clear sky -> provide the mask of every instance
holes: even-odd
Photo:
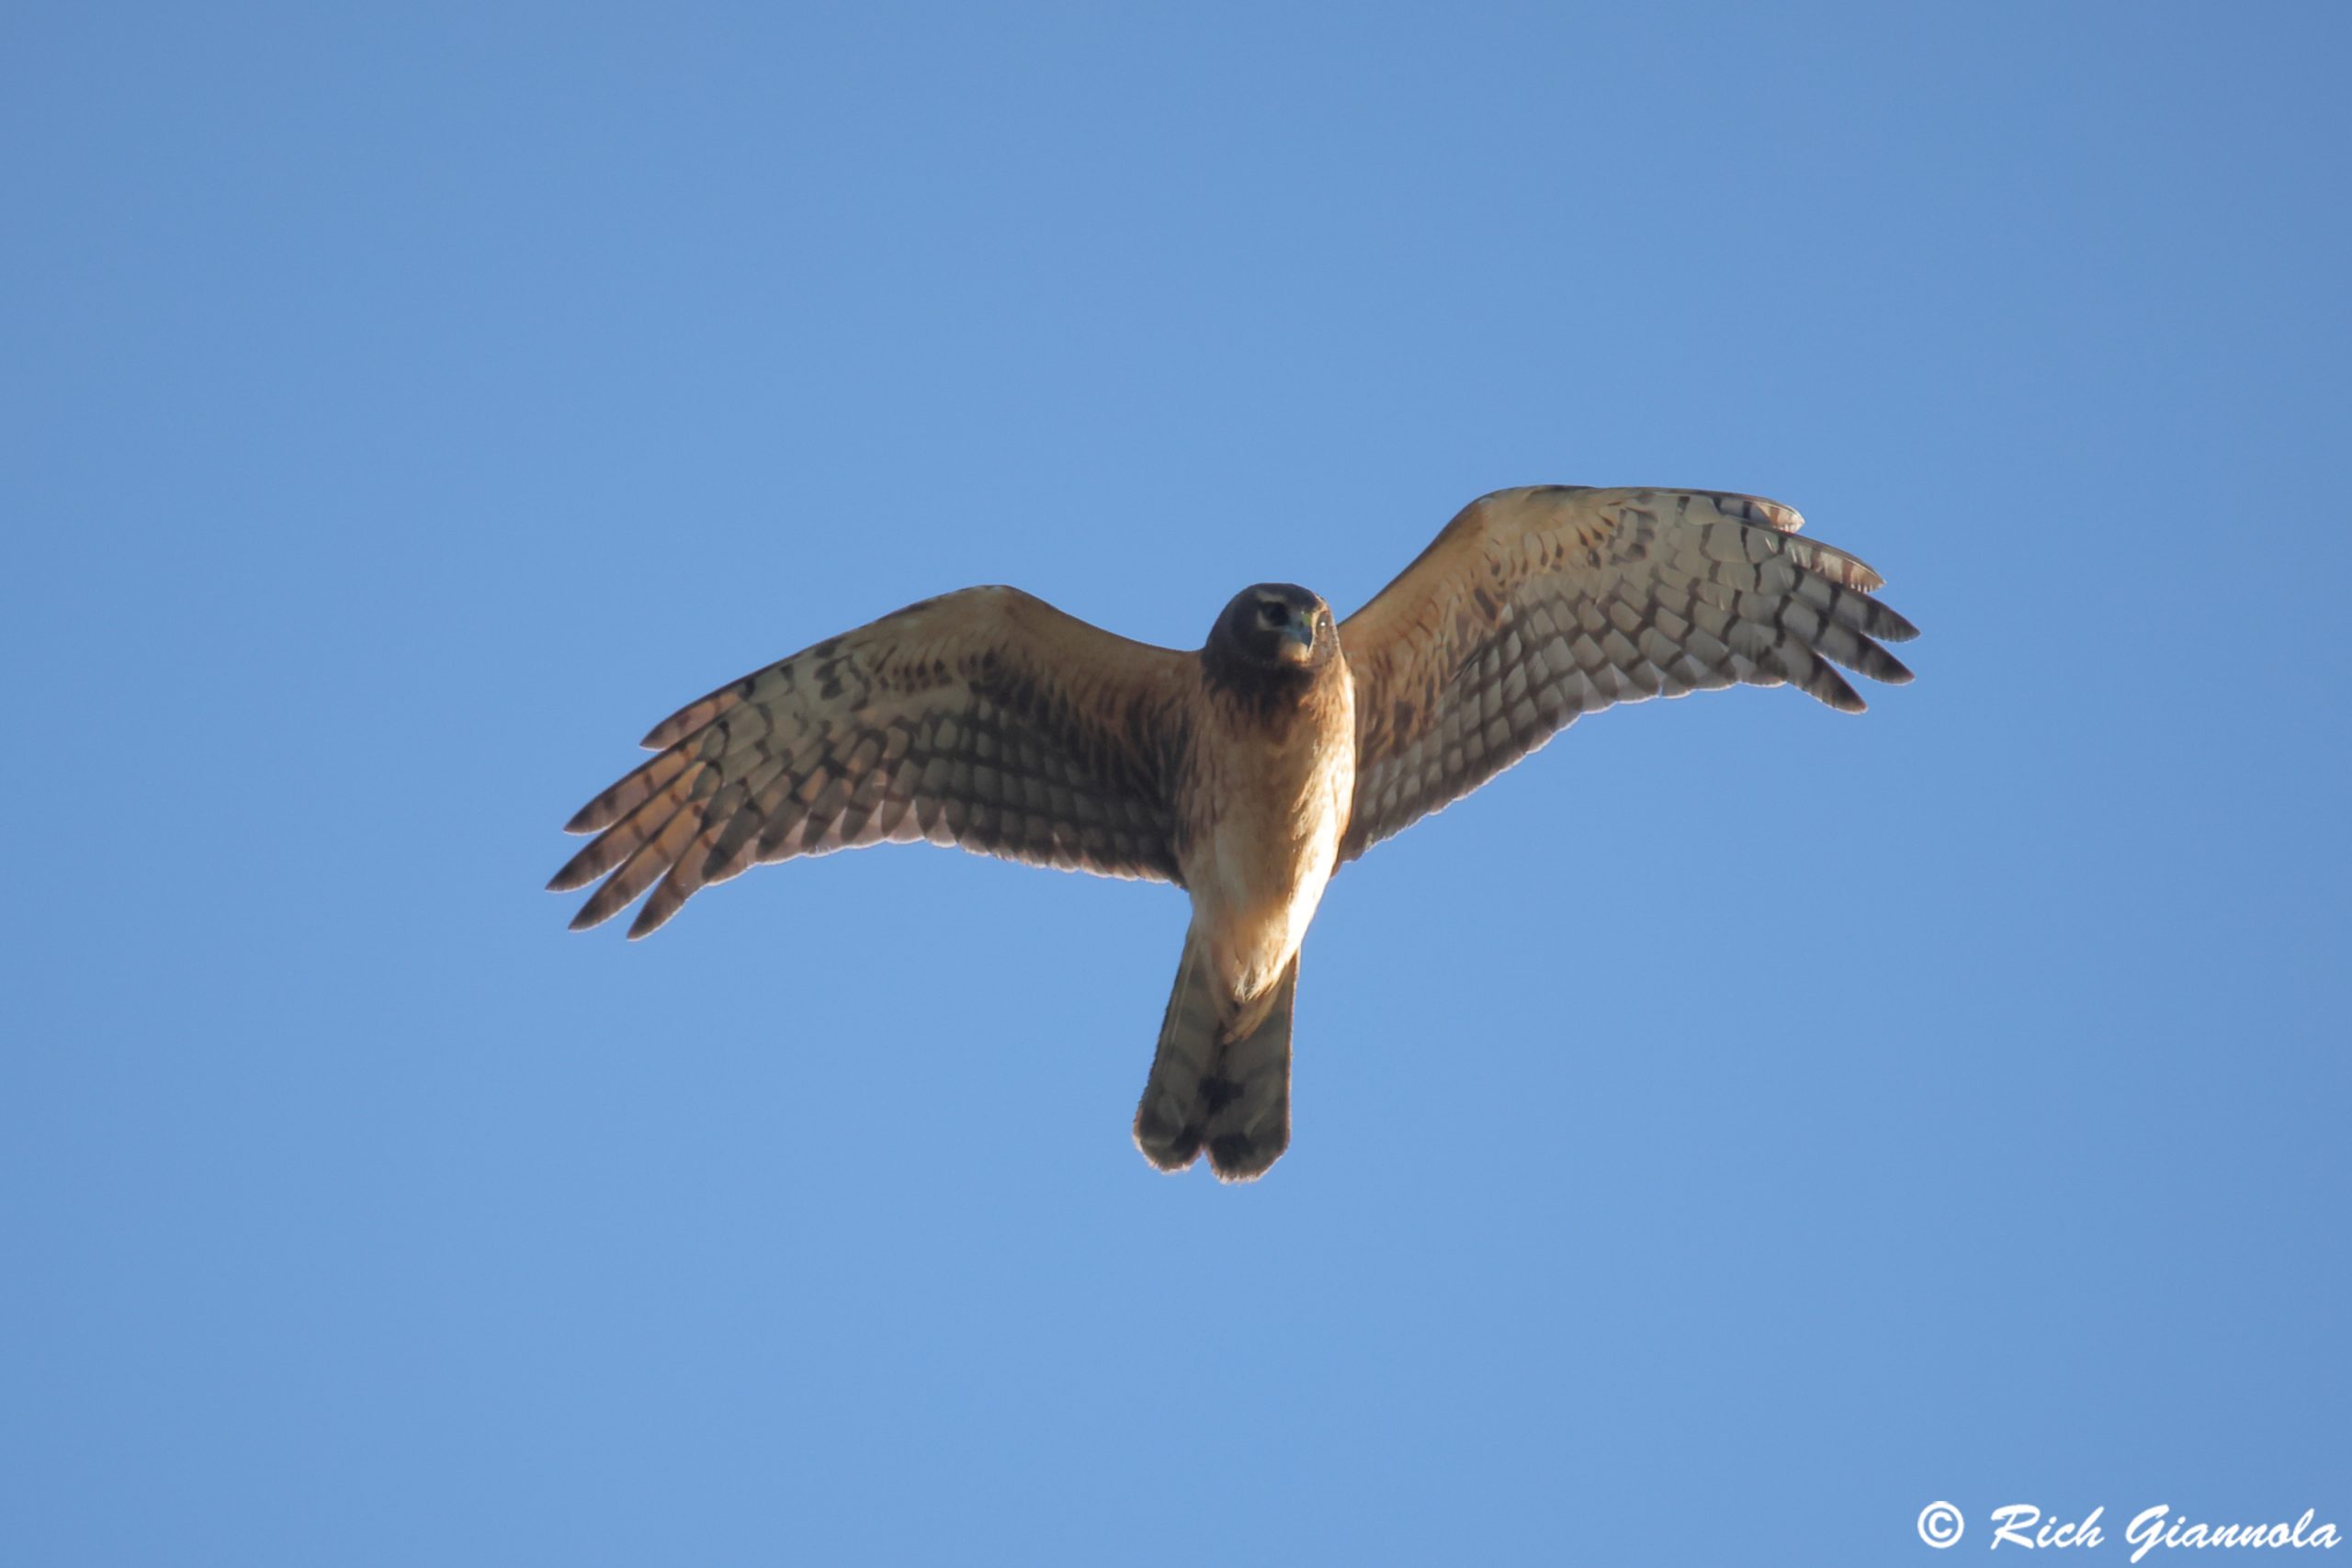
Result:
[[[2347,44],[2343,7],[102,6],[17,4],[0,22],[0,504],[10,870],[0,1105],[0,1541],[25,1564],[1452,1562],[1927,1563],[1917,1514],[1948,1498],[1980,1551],[1998,1505],[2241,1521],[2352,1517],[2347,986]],[[1290,579],[1353,609],[1482,491],[1536,480],[1714,487],[1776,496],[1887,575],[1920,678],[1857,718],[1754,689],[1611,712],[1339,876],[1306,947],[1292,1153],[1255,1188],[1152,1173],[1127,1135],[1186,918],[1181,895],[912,847],[769,868],[703,897],[651,942],[564,932],[560,825],[673,706],[752,667],[931,592],[1005,581],[1129,636],[1190,648],[1242,584]]]

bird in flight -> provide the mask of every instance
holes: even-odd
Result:
[[[566,830],[595,836],[549,882],[560,892],[605,879],[571,923],[595,926],[650,891],[628,932],[639,938],[666,922],[695,892],[764,863],[888,841],[929,840],[1035,864],[1176,884],[1192,897],[1191,919],[1133,1135],[1159,1169],[1182,1170],[1204,1151],[1220,1179],[1260,1177],[1288,1147],[1292,1019],[1300,947],[1328,881],[1340,864],[1480,785],[1579,717],[1614,705],[1735,684],[1790,684],[1846,713],[1865,705],[1835,665],[1887,683],[1912,677],[1880,644],[1916,637],[1912,624],[1871,596],[1883,580],[1855,557],[1798,536],[1800,514],[1770,500],[1714,491],[1542,486],[1496,491],[1469,503],[1401,575],[1343,623],[1317,593],[1286,582],[1246,588],[1221,611],[1199,651],[1176,651],[1116,637],[1008,586],[977,587],[920,602],[730,682],[657,724],[642,743],[657,754],[582,807]]]

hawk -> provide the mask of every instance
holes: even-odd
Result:
[[[1162,1170],[1182,1170],[1203,1152],[1223,1180],[1260,1177],[1288,1147],[1292,1021],[1301,942],[1337,867],[1485,783],[1582,716],[1619,704],[1738,684],[1790,684],[1845,713],[1865,707],[1837,665],[1887,683],[1911,675],[1881,644],[1916,637],[1912,624],[1871,596],[1883,579],[1853,556],[1799,537],[1800,513],[1768,499],[1714,491],[1541,486],[1500,491],[1470,502],[1404,572],[1344,623],[1305,587],[1262,582],[1226,604],[1199,651],[1182,652],[1118,637],[1008,586],[976,587],[918,603],[722,686],[656,725],[642,743],[657,754],[582,807],[566,830],[596,836],[548,884],[560,892],[605,879],[571,922],[576,931],[608,919],[650,890],[628,935],[653,931],[698,890],[764,863],[888,841],[931,840],[1034,864],[1174,884],[1191,895],[1191,920],[1132,1133],[1142,1154]]]

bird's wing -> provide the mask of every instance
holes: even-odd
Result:
[[[566,830],[600,835],[553,876],[550,890],[571,890],[606,876],[571,923],[578,930],[608,919],[652,887],[628,934],[640,937],[664,922],[695,891],[761,863],[886,841],[929,840],[1028,863],[1118,876],[1178,881],[1172,779],[1183,749],[1190,656],[1115,637],[1012,588],[985,586],[930,599],[809,649],[717,690],[656,726],[642,744],[659,753],[582,807]]]
[[[1545,486],[1497,491],[1469,504],[1414,563],[1340,628],[1356,689],[1358,753],[1353,817],[1340,855],[1347,860],[1478,786],[1581,716],[1613,705],[1741,683],[1792,683],[1834,708],[1859,713],[1865,705],[1833,663],[1889,683],[1910,680],[1910,671],[1874,640],[1902,641],[1917,635],[1910,622],[1869,596],[1883,580],[1855,557],[1796,536],[1800,514],[1772,501],[1723,492]]]

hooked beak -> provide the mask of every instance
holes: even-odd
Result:
[[[1293,654],[1286,647],[1283,652],[1285,658],[1302,658],[1312,651],[1315,639],[1315,625],[1312,617],[1303,618],[1295,616],[1281,628],[1285,642],[1297,644],[1298,653]]]

